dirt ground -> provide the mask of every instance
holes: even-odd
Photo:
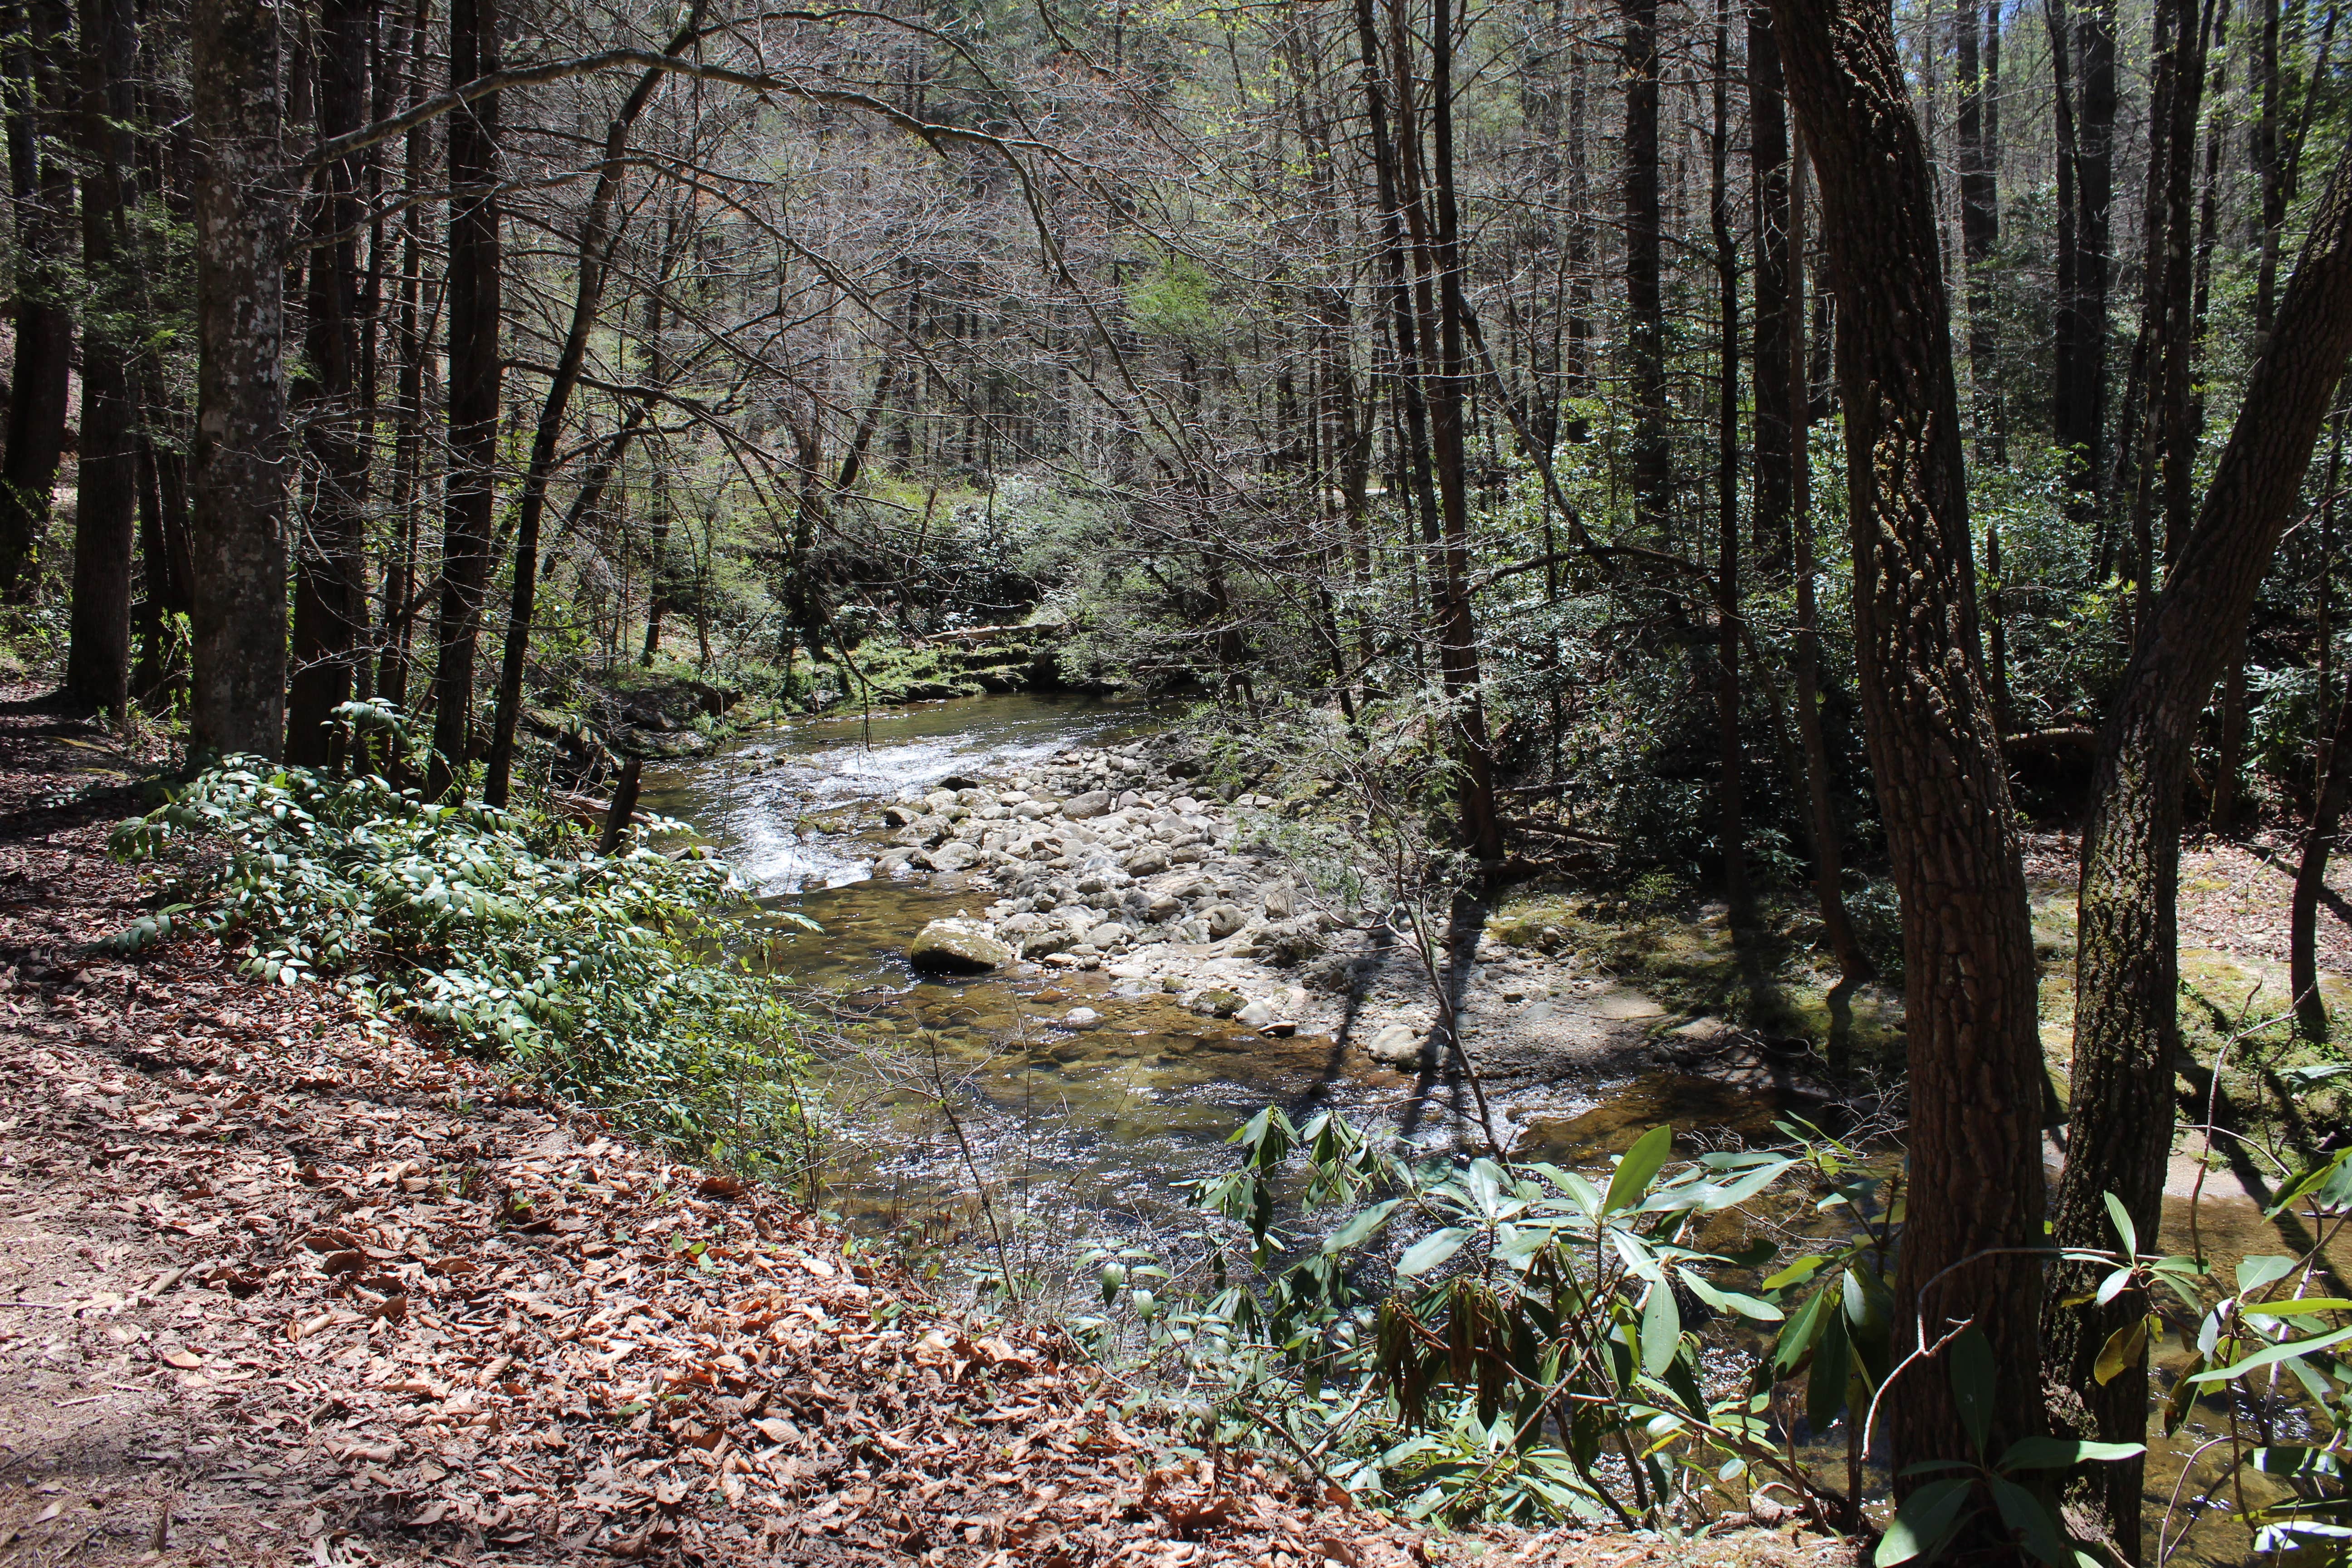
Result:
[[[406,1029],[372,1026],[329,991],[246,983],[210,939],[175,942],[124,960],[92,946],[149,906],[152,890],[103,853],[107,827],[140,807],[143,760],[19,690],[0,693],[0,1563],[593,1562],[988,1564],[1402,1564],[1442,1560],[1623,1568],[1646,1561],[1746,1565],[1852,1561],[1851,1545],[1755,1526],[1696,1544],[1585,1533],[1432,1535],[1332,1501],[1272,1458],[1186,1458],[1116,1413],[1122,1390],[1067,1360],[1050,1329],[984,1323],[942,1307],[890,1266],[771,1196],[623,1141],[597,1119],[542,1100]]]

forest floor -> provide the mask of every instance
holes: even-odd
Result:
[[[108,827],[141,807],[144,761],[19,689],[0,692],[0,1563],[575,1563],[633,1559],[712,1563],[996,1564],[1398,1564],[1443,1561],[1626,1568],[1647,1560],[1755,1568],[1853,1561],[1850,1544],[1759,1524],[1693,1544],[1611,1535],[1423,1532],[1330,1500],[1271,1458],[1184,1455],[1144,1418],[1122,1418],[1117,1381],[1063,1358],[1051,1328],[984,1322],[933,1300],[888,1261],[726,1173],[679,1165],[404,1029],[372,1025],[331,991],[250,984],[209,938],[115,959],[92,948],[150,903],[139,876],[103,853]]]

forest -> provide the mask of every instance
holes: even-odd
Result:
[[[933,867],[953,819],[1119,811],[1267,810],[1330,871],[1323,892],[1265,894],[1261,952],[1373,911],[1423,963],[1436,1003],[1421,1070],[1476,1089],[1480,1146],[1434,1175],[1328,1113],[1250,1121],[1200,1323],[1177,1332],[1116,1249],[1087,1254],[1151,1357],[1217,1353],[1239,1439],[1342,1495],[1384,1486],[1404,1517],[1685,1528],[1747,1475],[1876,1561],[2158,1563],[2177,1550],[2153,1452],[2199,1410],[2228,1428],[2229,1475],[2189,1489],[2265,1561],[2336,1563],[2351,1553],[2349,1295],[2326,1248],[2351,1202],[2332,861],[2352,784],[2352,670],[2338,584],[2352,339],[2352,29],[2333,0],[1537,0],[879,1],[869,8],[495,0],[15,0],[0,44],[8,171],[0,496],[0,656],[8,679],[149,758],[172,801],[115,836],[134,860],[205,834],[234,856],[193,905],[155,899],[115,951],[237,932],[247,975],[332,983],[600,1104],[657,1078],[692,1103],[647,1132],[704,1157],[800,1117],[779,1062],[803,1014],[706,966],[687,936],[740,884],[632,824],[642,773],[785,724],[1025,689],[1147,711],[1195,752],[1169,772],[1150,748],[904,803],[898,873]],[[1620,1146],[1615,1179],[1512,1162],[1445,970],[1494,910],[1555,894],[1613,920],[1701,910],[1747,971],[1816,977],[1830,1016],[1874,994],[1893,1021],[1865,1062],[1822,1058],[1837,1102],[1882,1108],[1866,1133],[1805,1123],[1769,1172],[1847,1207],[1860,1238],[1775,1274],[1712,1228],[1768,1181],[1762,1154]],[[2183,962],[2184,847],[2273,877],[2284,981],[2224,1019]],[[2280,1258],[2175,1246],[2179,1151],[2262,1129]],[[1222,942],[1255,904],[1117,902],[1195,839],[1133,859],[1057,945],[1072,973],[1149,929]],[[992,837],[966,858],[1006,893],[986,939],[1046,956],[1034,919],[1087,903]],[[1718,1388],[1703,1325],[1719,1317],[1771,1338],[1753,1377]],[[1441,1386],[1464,1400],[1476,1458],[1424,1447]],[[1298,1196],[1358,1216],[1300,1253]],[[1333,1414],[1331,1390],[1387,1412],[1379,1444]],[[1432,1236],[1362,1266],[1391,1219]],[[399,867],[370,880],[317,846]]]

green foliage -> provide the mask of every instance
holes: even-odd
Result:
[[[1197,1255],[1180,1271],[1137,1247],[1094,1249],[1106,1310],[1076,1326],[1107,1347],[1126,1329],[1184,1369],[1187,1394],[1174,1402],[1205,1443],[1274,1436],[1339,1486],[1398,1505],[1415,1517],[1671,1521],[1678,1498],[1738,1479],[1753,1466],[1810,1489],[1769,1432],[1766,1388],[1726,1381],[1702,1358],[1696,1317],[1723,1313],[1770,1331],[1785,1316],[1775,1301],[1726,1283],[1725,1272],[1755,1267],[1771,1248],[1725,1257],[1696,1244],[1706,1221],[1755,1199],[1800,1162],[1793,1152],[1714,1153],[1673,1163],[1669,1129],[1652,1129],[1622,1157],[1606,1188],[1559,1166],[1428,1163],[1328,1112],[1297,1128],[1271,1106],[1236,1132],[1241,1165],[1194,1194],[1207,1225],[1191,1239]],[[1339,1216],[1318,1234],[1305,1223],[1320,1210]],[[1179,1296],[1171,1282],[1181,1275],[1199,1287]]]
[[[789,1082],[797,1024],[771,986],[719,954],[720,910],[733,901],[729,868],[695,847],[667,856],[647,846],[649,834],[679,826],[659,820],[636,826],[618,854],[598,855],[575,828],[475,804],[431,804],[374,774],[338,776],[233,756],[200,773],[157,810],[117,827],[110,845],[125,860],[152,862],[180,851],[169,904],[113,939],[126,952],[191,931],[213,933],[245,946],[244,973],[282,985],[325,978],[369,1007],[424,1019],[469,1050],[509,1058],[549,1079],[637,1110],[641,1121],[692,1144],[763,1142],[799,1116]],[[352,703],[338,712],[355,738],[377,732],[404,749],[408,740],[395,712]]]

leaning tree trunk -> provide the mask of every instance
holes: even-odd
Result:
[[[2043,1192],[2036,974],[2022,871],[1981,653],[1957,393],[1930,174],[1885,10],[1828,0],[1772,0],[1789,89],[1820,178],[1824,232],[1839,307],[1837,359],[1846,421],[1857,661],[1869,745],[1903,916],[1909,1079],[1909,1211],[1892,1309],[1898,1356],[1911,1351],[1917,1324],[1932,1338],[1965,1319],[1987,1336],[2000,1368],[1990,1452],[2044,1427],[2036,1375],[2042,1263],[2026,1254],[2041,1247]],[[1915,1368],[1887,1409],[1898,1488],[1911,1489],[1910,1465],[1975,1456],[1940,1360]]]
[[[82,199],[83,261],[89,291],[83,338],[83,386],[70,638],[66,685],[77,697],[121,719],[127,714],[130,689],[132,574],[138,513],[139,449],[129,367],[133,334],[129,268],[136,263],[130,246],[126,186],[131,159],[127,129],[135,114],[131,88],[136,61],[135,25],[130,0],[83,0],[80,9],[83,60],[79,139],[87,163]]]
[[[198,405],[190,466],[193,667],[191,753],[239,752],[275,757],[280,749],[286,669],[286,399],[282,371],[287,205],[278,182],[280,101],[278,9],[258,0],[194,0],[190,23],[193,135],[206,164],[195,195]]]
[[[425,787],[427,799],[449,795],[471,755],[475,668],[484,595],[491,570],[499,396],[500,256],[496,94],[453,114],[447,131],[450,205],[446,281],[449,464],[446,488],[442,586],[436,625],[438,657],[432,685],[435,718]],[[456,0],[451,12],[448,66],[453,89],[499,68],[498,0]]]
[[[507,805],[537,589],[537,554],[549,486],[557,467],[558,448],[572,397],[583,374],[590,336],[596,325],[615,237],[612,216],[625,171],[628,135],[662,78],[659,69],[647,69],[608,126],[598,177],[580,234],[575,258],[575,299],[566,338],[541,405],[518,510],[513,581],[483,794],[488,805]],[[704,6],[699,0],[666,52],[677,55],[698,35]]]
[[[2347,156],[2321,203],[2269,348],[2251,374],[2236,424],[2193,528],[2174,556],[2164,592],[2150,610],[2103,735],[2082,858],[2070,1154],[2060,1186],[2053,1239],[2063,1247],[2105,1247],[2114,1241],[2105,1199],[2119,1197],[2143,1236],[2155,1235],[2171,1135],[2178,1052],[2176,890],[2183,803],[2192,744],[2214,681],[2242,645],[2253,597],[2297,502],[2313,448],[2352,347],[2352,155]],[[2060,1269],[2045,1323],[2053,1376],[2074,1391],[2101,1438],[2137,1442],[2147,1426],[2147,1373],[2144,1360],[2102,1383],[2093,1368],[2110,1334],[2148,1309],[2129,1291],[2109,1303],[2062,1304],[2096,1283],[2084,1269]],[[2141,1463],[2100,1466],[2087,1490],[2127,1556],[2138,1550]]]

